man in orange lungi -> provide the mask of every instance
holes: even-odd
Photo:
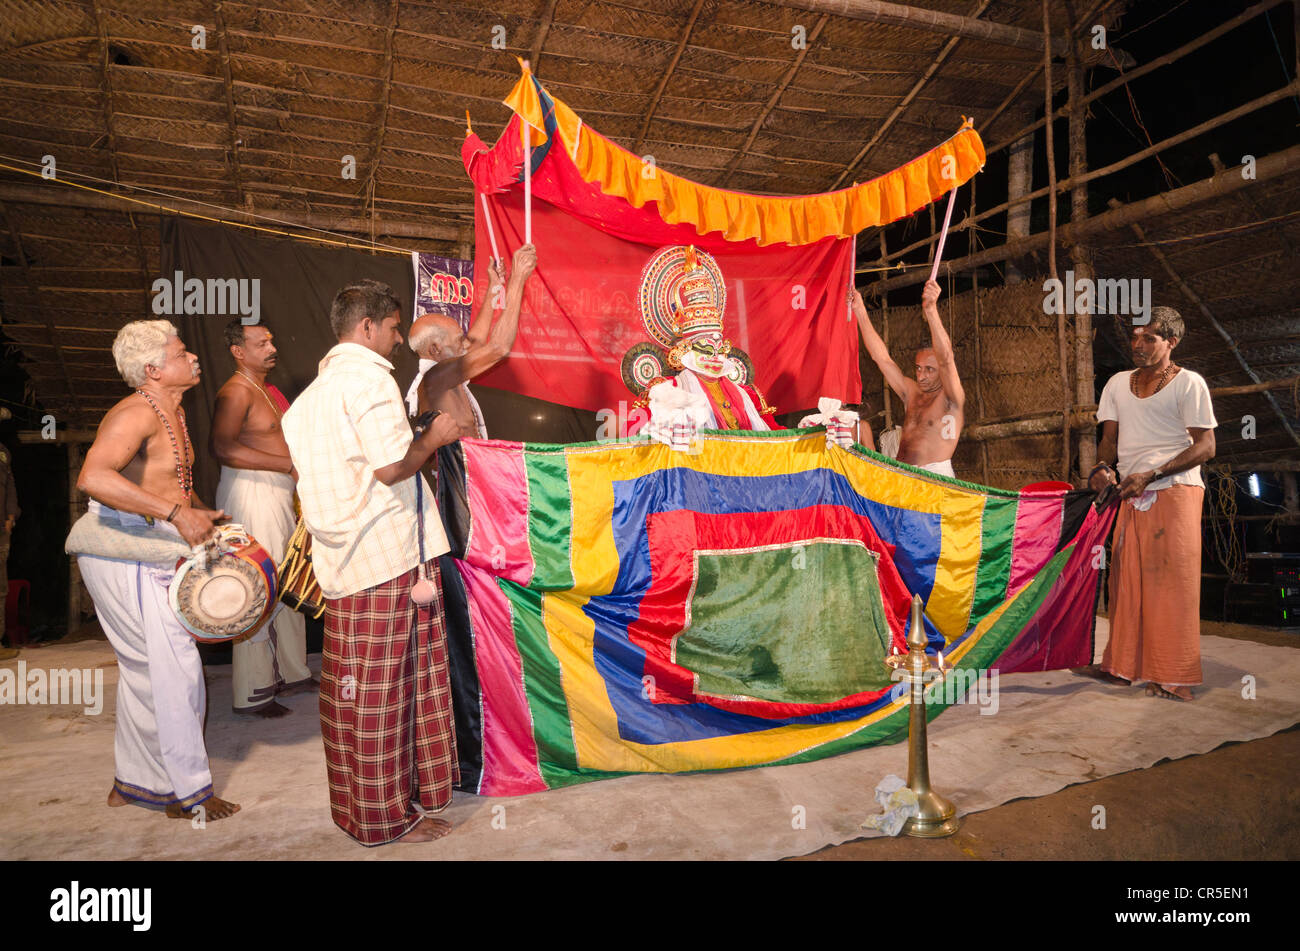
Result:
[[[1200,375],[1171,363],[1171,353],[1185,334],[1184,321],[1173,308],[1155,307],[1147,325],[1134,328],[1130,343],[1136,370],[1114,375],[1104,389],[1096,416],[1103,425],[1097,464],[1090,475],[1090,486],[1096,491],[1118,481],[1121,508],[1115,523],[1110,584],[1110,636],[1101,664],[1103,672],[1129,682],[1146,681],[1148,695],[1183,701],[1193,699],[1191,687],[1202,683],[1199,641],[1201,514],[1204,489],[1199,466],[1215,456],[1215,420],[1208,385]]]

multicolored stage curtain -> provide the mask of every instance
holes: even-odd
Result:
[[[753,358],[758,386],[780,413],[813,407],[821,395],[856,403],[860,398],[857,331],[846,304],[853,268],[853,236],[860,230],[902,218],[970,179],[984,163],[983,144],[969,126],[924,155],[879,179],[831,193],[792,197],[761,196],[707,187],[676,176],[606,140],[526,73],[505,101],[516,113],[491,149],[470,132],[461,153],[476,190],[476,286],[482,289],[493,242],[507,259],[524,239],[521,123],[528,123],[532,148],[533,237],[540,263],[527,295],[515,352],[480,383],[588,410],[614,409],[631,398],[620,373],[620,360],[630,348],[648,339],[638,317],[637,296],[643,268],[658,247],[693,244],[715,256],[726,282],[725,335]]]
[[[912,594],[922,596],[931,642],[959,672],[995,668],[1004,673],[1089,664],[1100,558],[1115,511],[1095,512],[1092,492],[1005,492],[938,477],[860,449],[827,448],[822,431],[709,434],[697,456],[640,441],[554,446],[471,440],[461,442],[470,521],[460,570],[467,588],[481,720],[482,795],[516,795],[624,773],[692,771],[800,762],[906,737],[907,706],[894,696],[884,658],[893,649],[905,650],[904,627]]]

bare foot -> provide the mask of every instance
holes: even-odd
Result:
[[[199,806],[189,809],[183,809],[177,804],[168,805],[165,811],[168,818],[193,818],[196,809],[202,809],[204,819],[213,821],[231,816],[242,808],[237,804],[226,801],[213,796]]]
[[[1087,667],[1077,669],[1075,672],[1088,677],[1107,683],[1125,686],[1129,686],[1131,682],[1123,678],[1104,670],[1098,663]]]
[[[244,710],[236,708],[234,712],[238,715],[248,717],[277,718],[288,714],[291,712],[289,708],[272,701],[268,704],[254,710]]]
[[[1194,697],[1189,686],[1167,686],[1149,682],[1146,687],[1146,695],[1181,702],[1193,701]]]
[[[107,800],[108,807],[119,807],[129,804],[130,800],[123,796],[114,786],[110,790]]]
[[[316,677],[312,677],[307,680],[291,685],[289,685],[277,691],[277,695],[285,697],[318,690],[319,686],[319,681]]]
[[[399,840],[399,842],[426,842],[435,840],[449,834],[452,830],[451,824],[446,820],[426,817]]]

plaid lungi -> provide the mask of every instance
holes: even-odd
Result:
[[[367,847],[392,842],[411,830],[423,818],[412,803],[431,813],[447,807],[458,775],[440,579],[437,560],[425,563],[437,599],[423,608],[410,600],[410,591],[418,576],[416,568],[388,582],[340,599],[326,599],[320,706],[332,816],[339,828]]]

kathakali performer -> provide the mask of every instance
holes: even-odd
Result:
[[[640,398],[636,406],[654,405],[648,392],[662,382],[707,400],[710,416],[703,428],[764,431],[783,428],[774,421],[775,408],[768,406],[761,392],[753,384],[753,366],[748,356],[722,337],[726,293],[720,269],[712,256],[691,246],[669,246],[656,251],[642,274],[639,302],[643,326],[656,343],[641,343],[629,350],[622,360],[623,381]],[[632,436],[647,423],[643,417],[628,427]]]

